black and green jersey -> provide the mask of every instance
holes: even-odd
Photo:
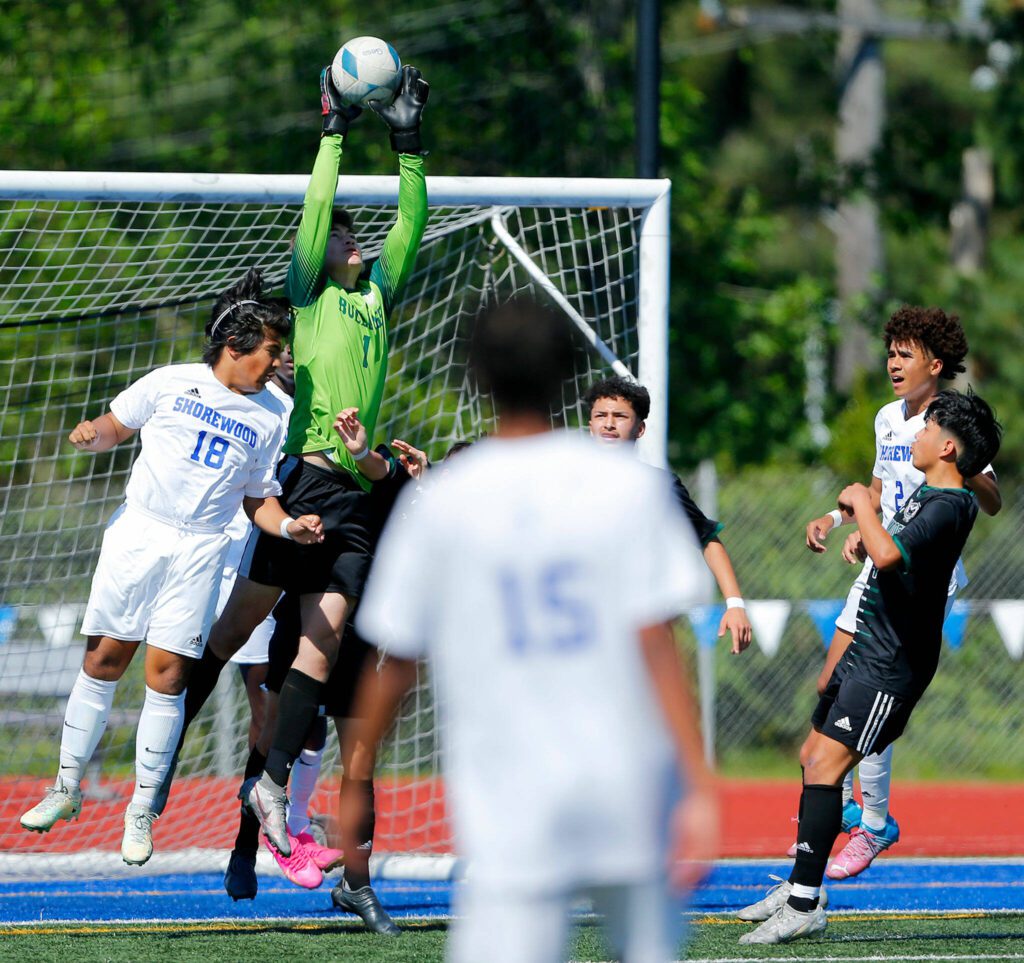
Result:
[[[873,566],[859,605],[855,636],[840,664],[843,672],[872,688],[907,698],[918,698],[931,681],[939,662],[942,628],[951,577],[977,515],[977,502],[973,493],[965,489],[933,488],[923,484],[908,498],[893,519],[888,529],[903,557],[901,566],[882,572]]]
[[[341,135],[323,136],[304,201],[303,211],[284,291],[296,312],[291,344],[295,367],[295,401],[284,452],[297,455],[320,451],[353,474],[365,490],[370,488],[332,427],[336,414],[345,407],[356,407],[372,444],[386,379],[389,348],[388,320],[399,293],[413,266],[427,220],[427,200],[422,157],[400,154],[398,217],[368,278],[349,291],[326,276],[324,262],[337,185],[342,146]]]

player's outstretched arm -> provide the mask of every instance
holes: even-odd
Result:
[[[676,752],[687,792],[673,814],[672,877],[675,884],[686,889],[697,884],[706,874],[718,853],[719,816],[714,777],[704,761],[703,748],[691,686],[678,651],[670,622],[643,627],[639,633],[641,650],[651,683],[667,724]]]
[[[264,498],[245,496],[243,500],[243,508],[253,524],[268,534],[292,540],[304,545],[321,543],[324,538],[323,527],[320,517],[316,515],[304,515],[294,519],[284,511],[276,497],[270,496]]]
[[[969,479],[965,479],[965,485],[974,492],[980,509],[990,516],[994,516],[1001,510],[1002,502],[997,478],[994,472],[987,471]]]
[[[399,452],[399,459],[409,475],[414,480],[422,478],[429,467],[429,459],[425,452],[400,439],[394,439],[391,446]]]
[[[429,86],[415,66],[405,65],[399,90],[392,104],[374,109],[389,128],[392,148],[399,153],[400,169],[398,215],[396,222],[387,235],[381,253],[371,272],[371,281],[378,285],[383,295],[385,315],[389,315],[405,282],[413,267],[427,221],[427,197],[420,134],[421,117],[429,95]]]
[[[806,525],[805,536],[805,541],[808,548],[813,552],[820,554],[826,552],[825,539],[831,530],[855,521],[852,513],[845,511],[841,506],[832,512],[814,519]],[[871,485],[867,488],[875,513],[880,512],[881,506],[882,480],[873,475]]]
[[[285,294],[294,307],[301,308],[313,303],[322,291],[324,284],[324,264],[336,192],[343,137],[347,134],[349,125],[361,112],[360,108],[343,104],[327,65],[320,72],[320,87],[323,121],[322,138],[304,199],[303,211],[296,237],[285,285]]]
[[[716,537],[707,542],[703,550],[704,559],[715,579],[722,596],[727,600],[727,606],[720,623],[718,637],[722,638],[727,632],[731,633],[732,646],[731,653],[738,654],[748,648],[752,640],[752,628],[742,602],[742,594],[729,556],[724,546]]]
[[[406,693],[416,684],[417,666],[416,660],[387,656],[378,670],[375,659],[370,660],[360,679],[354,700],[352,718],[346,723],[342,759],[353,758],[353,749],[356,745],[377,746],[386,734]],[[359,779],[371,778],[372,774],[351,773],[352,778],[342,781],[339,805],[338,826],[342,849],[352,852],[364,841],[359,838],[360,829],[365,825],[366,794],[359,787]]]
[[[127,440],[135,434],[135,430],[125,426],[111,413],[107,413],[92,421],[87,420],[79,423],[70,433],[68,440],[78,450],[98,453],[106,451]]]
[[[858,526],[864,550],[871,559],[876,568],[883,571],[894,568],[902,562],[902,554],[892,537],[883,527],[874,505],[870,490],[861,483],[848,486],[839,495],[838,503],[841,510],[848,513],[852,512]]]
[[[358,418],[358,408],[352,407],[339,412],[332,426],[353,458],[360,473],[371,481],[380,481],[389,474],[390,466],[387,460],[378,452],[369,448],[369,441],[365,427]]]

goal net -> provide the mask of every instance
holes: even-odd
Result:
[[[205,323],[216,295],[256,265],[275,286],[283,282],[307,178],[230,175],[45,174],[0,171],[0,827],[0,876],[102,876],[127,871],[119,855],[123,813],[134,784],[134,732],[144,688],[139,656],[118,687],[110,723],[85,778],[82,816],[41,836],[23,831],[17,819],[52,783],[56,769],[64,706],[81,663],[84,642],[78,632],[106,520],[120,503],[136,449],[131,442],[100,456],[76,453],[65,439],[76,422],[104,413],[115,394],[157,365],[200,360]],[[493,427],[490,406],[472,389],[460,360],[466,322],[487,303],[527,291],[568,313],[587,347],[564,394],[563,415],[569,425],[582,422],[579,395],[592,380],[619,370],[637,377],[653,391],[645,458],[663,461],[667,286],[668,184],[664,181],[428,178],[431,213],[417,266],[392,316],[392,350],[377,442],[403,438],[439,460],[457,440],[476,438]],[[231,669],[189,732],[170,802],[154,833],[156,854],[140,873],[222,868],[237,825],[237,791],[247,755],[248,705],[239,674]],[[375,869],[404,875],[452,869],[432,692],[423,678],[379,755]],[[352,210],[367,262],[377,255],[396,212],[397,178],[342,177],[337,201]],[[330,815],[339,780],[336,739],[331,734],[313,809]]]

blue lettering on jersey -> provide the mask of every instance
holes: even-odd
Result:
[[[353,302],[346,297],[344,293],[339,293],[339,311],[341,315],[351,319],[361,326],[370,330],[377,330],[383,327],[386,323],[382,307],[378,307],[370,312],[368,316],[363,314]],[[363,296],[365,300],[369,298],[369,294]]]
[[[248,425],[224,415],[194,398],[179,396],[175,399],[173,410],[188,414],[228,435],[235,437],[254,449],[259,441],[259,434]]]
[[[896,461],[909,462],[912,460],[911,451],[911,446],[907,445],[880,445],[880,457],[882,461]]]

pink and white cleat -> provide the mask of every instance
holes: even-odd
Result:
[[[344,863],[344,851],[320,845],[310,833],[303,831],[298,834],[297,840],[310,856],[318,868],[325,873],[336,868]]]
[[[829,879],[837,880],[856,876],[868,868],[876,856],[899,840],[899,827],[895,820],[888,816],[885,828],[882,832],[875,832],[860,826],[853,828],[849,841],[827,868],[826,875]]]
[[[309,889],[315,889],[323,883],[323,874],[312,855],[299,838],[288,833],[288,838],[291,848],[291,854],[286,857],[281,855],[275,846],[271,844],[264,834],[264,842],[287,878],[296,885]]]

